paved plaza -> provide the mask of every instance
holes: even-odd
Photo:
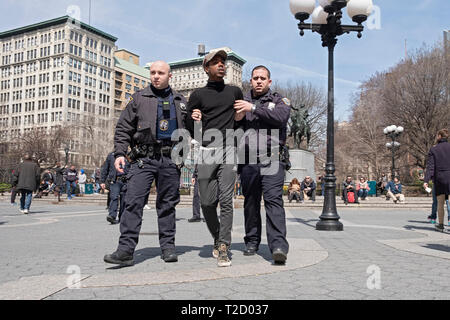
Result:
[[[351,299],[450,299],[450,235],[446,226],[446,233],[437,233],[426,219],[430,210],[423,208],[404,208],[392,205],[392,209],[382,208],[356,207],[338,208],[345,228],[343,232],[319,232],[314,229],[322,209],[287,207],[288,237],[291,247],[287,266],[273,266],[265,238],[258,256],[243,257],[243,209],[236,209],[233,236],[232,255],[233,267],[219,269],[211,255],[212,240],[204,223],[189,224],[187,220],[192,216],[191,208],[182,207],[177,210],[177,248],[179,263],[166,265],[160,258],[155,210],[145,211],[140,242],[135,255],[136,266],[119,269],[103,262],[103,255],[116,251],[120,227],[107,224],[105,206],[79,203],[58,205],[42,202],[33,203],[30,215],[23,215],[4,198],[0,204],[0,261],[0,299],[88,300],[92,299],[203,300],[266,300]]]

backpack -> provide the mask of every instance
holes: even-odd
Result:
[[[353,192],[348,192],[347,196],[348,198],[348,202],[351,203],[355,203],[355,193]]]

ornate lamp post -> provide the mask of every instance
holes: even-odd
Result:
[[[391,150],[392,154],[392,160],[391,177],[393,180],[396,175],[395,158],[395,151],[399,149],[401,145],[400,143],[396,141],[399,137],[404,131],[404,127],[398,127],[394,125],[393,125],[384,129],[384,134],[392,140],[392,142],[386,144],[386,147]]]
[[[322,38],[322,47],[328,47],[329,56],[328,75],[328,113],[327,136],[327,159],[325,181],[325,197],[323,213],[320,218],[321,221],[317,224],[316,229],[322,231],[342,231],[343,227],[336,209],[336,184],[334,154],[334,49],[337,43],[337,37],[343,35],[344,33],[357,32],[358,38],[361,38],[364,28],[362,24],[372,12],[373,5],[371,0],[319,0],[320,6],[315,8],[316,0],[290,0],[290,8],[296,19],[300,20],[298,26],[300,30],[300,35],[304,36],[304,30],[309,30],[319,33]],[[357,25],[342,25],[341,21],[342,17],[342,9],[346,7],[348,14]],[[305,22],[312,14],[312,23],[305,23]]]

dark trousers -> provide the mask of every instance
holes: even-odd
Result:
[[[286,221],[283,199],[283,188],[285,176],[285,169],[284,165],[280,163],[280,167],[277,173],[273,175],[261,175],[262,164],[242,166],[241,181],[245,198],[244,210],[246,237],[243,239],[248,247],[249,245],[259,247],[261,240],[262,227],[261,212],[261,201],[263,195],[264,203],[266,214],[266,229],[269,248],[273,252],[274,249],[280,248],[288,254],[289,249],[289,245],[286,238],[287,234]]]
[[[16,200],[17,192],[16,187],[13,187],[11,190],[11,204],[14,204]]]
[[[193,202],[193,218],[198,219],[202,218],[201,217],[200,207],[201,207],[200,201],[199,188],[199,184],[198,179],[195,179],[194,189]]]
[[[110,196],[109,211],[109,216],[115,219],[117,218],[119,206],[121,202],[121,192],[124,185],[124,183],[120,181],[118,181],[114,183],[111,183],[110,188],[110,193],[109,191]]]
[[[362,189],[358,190],[357,194],[358,198],[362,198],[362,200],[365,200],[368,196],[369,191],[366,189]]]
[[[198,166],[198,173],[199,189],[202,211],[209,230],[215,242],[221,244],[231,245],[231,234],[233,223],[233,201],[234,187],[236,180],[236,173],[233,169],[235,165],[225,164],[203,164]],[[217,213],[217,206],[220,202],[220,221]]]
[[[344,200],[347,204],[348,202],[348,192],[353,192],[355,196],[355,203],[359,202],[358,199],[358,192],[357,194],[356,190],[352,189],[348,189],[344,188],[343,193]]]
[[[145,205],[145,200],[150,192],[153,181],[156,182],[157,193],[156,207],[158,218],[159,238],[160,246],[162,250],[175,248],[176,220],[176,212],[175,207],[180,201],[180,194],[179,190],[180,182],[180,171],[169,157],[160,157],[156,159],[143,159],[143,168],[139,168],[137,163],[132,164],[127,179],[127,189],[125,197],[125,209],[122,216],[120,228],[121,234],[118,249],[129,254],[133,254],[138,243],[142,223],[143,209]]]

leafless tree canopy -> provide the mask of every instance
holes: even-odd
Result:
[[[302,82],[293,85],[289,83],[283,86],[279,84],[273,85],[273,90],[286,97],[291,100],[291,103],[294,108],[292,112],[296,112],[295,109],[300,109],[300,106],[304,105],[309,113],[308,121],[311,128],[311,136],[310,149],[314,152],[320,149],[320,148],[324,143],[326,135],[326,123],[327,101],[326,95],[323,90],[309,83]]]
[[[450,103],[449,99],[450,77],[450,62],[442,45],[430,49],[424,48],[419,50],[411,57],[398,65],[384,75],[384,85],[382,97],[383,111],[390,122],[404,126],[407,138],[404,143],[415,160],[417,167],[426,168],[426,158],[429,150],[433,145],[437,131],[443,128],[448,128],[450,123]]]
[[[11,144],[10,153],[19,159],[26,153],[32,155],[34,159],[40,163],[44,163],[53,166],[56,162],[60,161],[61,153],[60,155],[61,145],[70,138],[70,133],[67,127],[59,126],[50,132],[39,128],[35,128],[30,131],[25,133],[13,140]]]
[[[411,175],[414,168],[426,168],[426,158],[429,150],[435,142],[435,137],[438,130],[449,127],[450,121],[450,103],[449,99],[450,75],[450,60],[442,45],[438,45],[433,47],[420,49],[407,59],[399,63],[388,71],[376,74],[362,84],[358,93],[355,97],[351,116],[348,123],[338,124],[336,132],[336,145],[337,171],[343,175],[350,174],[365,173],[373,179],[378,178],[382,172],[389,173],[391,166],[391,156],[386,146],[387,140],[383,133],[384,128],[391,125],[403,126],[406,130],[400,139],[402,145],[396,167],[400,168],[404,179]]]

